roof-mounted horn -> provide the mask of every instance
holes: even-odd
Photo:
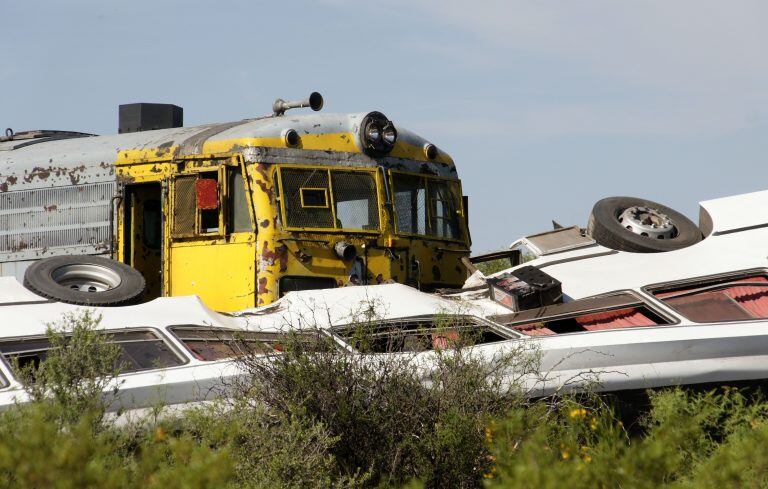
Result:
[[[273,116],[282,116],[288,109],[309,107],[314,111],[318,111],[322,109],[323,105],[323,98],[321,94],[317,92],[312,92],[309,97],[310,98],[300,101],[295,101],[291,102],[278,99],[273,103]]]

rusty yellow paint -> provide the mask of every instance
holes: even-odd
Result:
[[[343,261],[334,254],[333,245],[341,239],[355,245],[366,266],[368,283],[395,281],[424,287],[459,286],[467,276],[458,259],[468,254],[469,238],[450,240],[397,234],[392,206],[388,206],[385,188],[391,185],[391,175],[378,169],[353,167],[349,169],[371,172],[376,182],[381,230],[361,230],[314,228],[286,228],[278,223],[285,210],[279,200],[279,169],[288,165],[277,164],[243,163],[242,150],[251,147],[286,148],[283,138],[242,138],[233,140],[204,142],[201,154],[177,156],[177,146],[120,151],[116,162],[118,181],[126,185],[156,182],[163,184],[163,296],[197,294],[209,306],[222,312],[269,304],[280,297],[280,278],[292,276],[332,278],[340,287],[348,282],[353,263]],[[218,234],[181,237],[173,237],[174,208],[174,177],[205,171],[218,171],[223,203],[233,189],[228,189],[225,168],[241,164],[253,232],[225,233],[226,217],[221,217]],[[297,149],[359,153],[353,133],[304,134]],[[428,160],[422,148],[398,141],[390,156],[453,166],[452,158],[441,151],[434,160]],[[116,226],[118,235],[116,259],[125,260],[125,202],[117,214]],[[296,165],[292,168],[318,168],[317,165]]]

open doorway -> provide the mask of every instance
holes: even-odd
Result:
[[[162,294],[162,258],[163,226],[161,198],[161,186],[157,184],[128,185],[125,189],[126,216],[125,237],[125,250],[124,261],[142,274],[146,282],[146,299],[152,299],[158,297]]]

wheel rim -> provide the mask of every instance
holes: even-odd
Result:
[[[121,279],[119,275],[109,268],[104,266],[92,264],[72,264],[58,267],[51,274],[52,279],[59,285],[76,291],[93,293],[104,292],[115,288],[120,285]]]
[[[655,239],[671,239],[677,236],[678,232],[674,222],[669,216],[655,209],[643,206],[634,206],[624,210],[618,217],[619,223],[626,229],[636,234]]]

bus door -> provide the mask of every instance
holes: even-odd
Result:
[[[162,193],[161,184],[151,184],[131,185],[125,186],[125,195],[126,209],[125,248],[124,261],[142,274],[146,282],[146,299],[158,298],[162,292],[162,265],[161,261],[163,236],[162,207]]]
[[[166,295],[178,296],[196,294],[211,308],[222,311],[232,311],[255,306],[256,293],[256,228],[254,224],[250,186],[244,170],[244,165],[237,157],[219,160],[213,160],[178,173],[171,178],[167,215],[171,218],[170,233],[166,254]]]

